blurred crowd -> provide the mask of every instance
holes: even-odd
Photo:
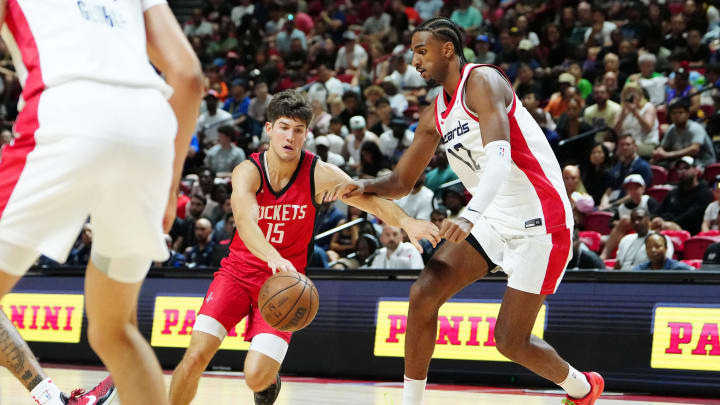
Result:
[[[518,97],[543,129],[563,168],[563,176],[576,221],[575,250],[569,268],[644,269],[698,267],[702,261],[720,263],[718,185],[720,142],[720,12],[717,0],[599,0],[594,2],[559,0],[389,0],[385,1],[313,0],[208,0],[181,23],[204,68],[207,91],[187,161],[175,226],[167,237],[172,259],[161,265],[199,267],[216,265],[226,252],[234,231],[228,178],[234,166],[255,152],[267,149],[266,109],[275,92],[296,87],[306,92],[314,112],[305,147],[355,177],[370,178],[387,174],[412,142],[419,115],[442,90],[424,81],[412,65],[410,35],[419,22],[435,16],[446,16],[463,28],[465,34],[464,53],[468,62],[498,65],[506,72]],[[436,250],[427,244],[421,254],[408,245],[401,230],[384,226],[374,217],[337,203],[323,205],[317,231],[322,232],[356,219],[358,223],[317,241],[313,265],[336,268],[419,268]],[[396,202],[410,215],[438,223],[458,215],[470,197],[450,168],[441,145],[427,170],[410,195]],[[9,123],[14,119],[18,85],[9,69],[2,74],[0,117]],[[91,230],[85,230],[76,245],[80,262]],[[10,130],[0,132],[1,143],[13,142]]]

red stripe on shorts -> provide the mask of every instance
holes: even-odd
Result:
[[[551,250],[540,294],[553,294],[557,285],[557,281],[565,269],[571,250],[571,231],[567,228],[566,230],[558,231],[551,234],[553,246]]]
[[[21,7],[17,0],[9,0],[7,7],[6,23],[17,44],[28,74],[24,84],[22,96],[26,103],[23,109],[18,116],[14,129],[18,137],[12,146],[6,146],[3,151],[0,166],[0,219],[26,164],[28,154],[34,149],[36,144],[34,136],[39,126],[38,119],[38,107],[40,95],[44,87],[40,66],[40,58],[37,46],[29,24]]]

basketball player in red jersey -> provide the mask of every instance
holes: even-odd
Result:
[[[504,73],[498,67],[467,63],[464,57],[462,32],[458,26],[446,18],[433,18],[418,26],[412,36],[413,64],[425,79],[439,83],[444,91],[435,99],[435,108],[427,108],[422,115],[413,142],[390,175],[382,178],[352,182],[331,193],[330,198],[370,193],[385,197],[400,198],[408,193],[432,157],[439,142],[443,142],[451,166],[473,197],[458,218],[444,221],[441,225],[441,236],[451,242],[440,247],[411,288],[405,345],[405,380],[403,394],[403,405],[421,405],[427,374],[437,335],[437,317],[440,306],[464,287],[499,267],[508,274],[508,282],[494,330],[498,352],[561,386],[567,393],[564,404],[592,405],[603,391],[604,383],[599,373],[580,373],[562,359],[550,345],[530,333],[546,296],[556,291],[570,257],[573,220],[569,202],[564,189],[559,165],[542,131],[521,103]]]
[[[254,393],[255,405],[272,405],[280,390],[279,370],[287,350],[292,333],[275,330],[264,321],[257,307],[258,293],[263,283],[276,271],[304,271],[313,252],[313,231],[318,210],[325,194],[351,179],[335,165],[323,162],[315,155],[302,149],[312,114],[309,104],[303,95],[293,90],[287,90],[274,96],[268,107],[268,121],[264,126],[271,139],[268,152],[253,155],[234,169],[232,177],[233,190],[231,198],[237,232],[231,244],[229,256],[222,261],[220,270],[216,272],[194,326],[189,347],[173,375],[170,391],[170,402],[174,405],[187,405],[194,397],[200,377],[229,331],[247,315],[248,325],[245,338],[251,342],[244,366],[245,382]],[[388,200],[367,196],[355,196],[343,201],[371,213],[390,225],[402,227],[419,250],[418,239],[425,238],[435,244],[439,239],[439,231],[433,224],[408,217],[398,206]]]

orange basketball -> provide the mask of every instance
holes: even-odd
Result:
[[[291,271],[277,273],[269,278],[263,285],[258,295],[258,303],[263,319],[272,327],[282,331],[293,332],[304,328],[313,320],[317,312],[319,304],[319,296],[317,290],[311,280],[303,274]]]

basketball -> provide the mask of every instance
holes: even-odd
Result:
[[[314,318],[317,312],[319,303],[319,296],[317,290],[311,280],[302,273],[288,271],[277,273],[269,278],[263,285],[258,295],[258,303],[263,319],[272,327],[282,331],[293,332],[305,328]]]

